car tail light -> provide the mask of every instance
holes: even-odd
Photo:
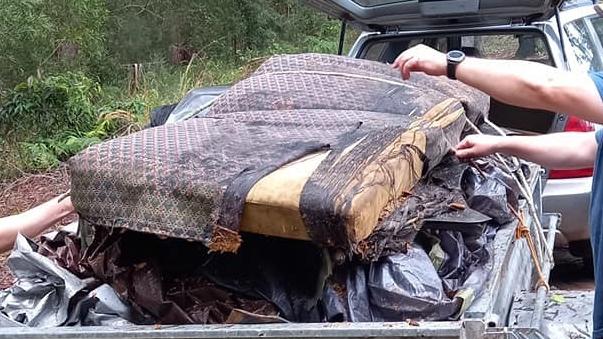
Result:
[[[569,132],[591,132],[595,130],[594,125],[591,123],[573,116],[570,116],[565,126],[564,131]]]
[[[576,178],[589,177],[593,175],[593,168],[583,168],[585,169],[567,170],[551,170],[549,176],[550,179],[559,179]],[[564,131],[569,132],[591,132],[595,130],[593,125],[589,122],[572,116],[570,116],[566,124]]]
[[[593,169],[591,168],[584,168],[586,169],[568,170],[551,170],[549,175],[549,179],[559,179],[578,178],[589,177],[593,175]]]

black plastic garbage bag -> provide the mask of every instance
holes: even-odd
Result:
[[[322,298],[322,310],[325,315],[325,320],[328,322],[344,322],[347,318],[347,312],[346,307],[335,290],[332,285],[326,284]]]
[[[440,232],[440,246],[446,255],[446,257],[438,272],[446,291],[454,291],[458,289],[463,281],[471,265],[468,250],[464,243],[463,236],[461,232],[444,231],[446,232]]]
[[[458,298],[448,298],[443,289],[441,280],[432,264],[430,259],[423,249],[416,247],[411,247],[406,254],[391,255],[376,263],[371,264],[367,283],[370,299],[373,321],[401,321],[409,318],[414,319],[425,319],[442,320],[452,318],[460,311],[463,301]]]
[[[366,269],[363,265],[359,265],[354,267],[352,267],[349,272],[346,284],[347,292],[347,303],[349,308],[348,315],[348,321],[355,322],[369,322],[373,321],[369,296],[367,281],[367,274]]]
[[[468,168],[464,173],[462,179],[462,185],[470,207],[490,217],[501,226],[513,220],[514,216],[508,206],[509,205],[516,209],[518,208],[518,196],[519,188],[511,176],[499,168],[488,163],[479,164],[480,169],[472,168]]]
[[[444,231],[438,233],[439,243],[437,244],[445,254],[445,258],[438,268],[438,275],[441,277],[444,289],[448,295],[453,295],[464,287],[470,275],[484,267],[488,262],[490,258],[490,253],[485,233],[475,236],[452,231]],[[473,286],[474,292],[480,292],[484,279],[479,286]],[[483,272],[486,274],[488,270]]]
[[[402,321],[407,319],[440,320],[456,320],[464,311],[484,290],[484,283],[491,273],[491,250],[492,242],[497,227],[486,225],[480,232],[466,232],[438,229],[423,229],[413,244],[408,247],[407,252],[383,257],[379,260],[368,265],[352,264],[345,268],[347,274],[346,289],[347,287],[346,304],[349,313],[345,321]]]

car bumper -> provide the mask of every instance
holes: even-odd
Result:
[[[590,238],[589,225],[589,211],[592,183],[592,176],[585,178],[557,179],[548,180],[543,193],[543,207],[545,212],[552,212],[561,213],[562,217],[560,230],[565,239],[570,242],[572,241],[585,240]]]

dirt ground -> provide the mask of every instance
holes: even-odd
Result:
[[[23,212],[55,197],[69,190],[69,174],[66,167],[63,166],[58,169],[44,173],[38,174],[25,174],[19,178],[8,182],[0,182],[0,218],[11,215]],[[8,253],[0,254],[0,289],[11,285],[12,278],[5,264]],[[62,221],[61,224],[65,224],[74,220],[73,216]]]
[[[594,290],[594,277],[592,268],[586,266],[590,264],[584,263],[582,259],[571,255],[568,250],[556,249],[555,254],[555,266],[551,273],[550,279],[550,283],[553,290],[587,291]]]

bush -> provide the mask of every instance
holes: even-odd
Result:
[[[21,166],[28,171],[36,170],[34,171],[50,169],[58,166],[60,162],[57,157],[48,145],[42,142],[24,142],[19,144],[19,153],[21,160]]]
[[[98,83],[80,73],[66,73],[61,75],[51,76],[43,79],[31,78],[26,82],[18,85],[6,93],[0,113],[0,131],[4,135],[10,135],[11,139],[22,141],[43,138],[50,138],[66,134],[80,134],[90,130],[95,124],[97,117],[94,102],[100,93],[100,87]]]
[[[177,102],[192,88],[213,85],[230,84],[248,75],[266,58],[274,54],[304,52],[322,52],[331,53],[336,52],[340,23],[314,11],[295,0],[72,0],[0,0],[0,83],[0,180],[34,170],[45,170],[57,165],[82,149],[105,139],[135,131],[147,123],[152,108]],[[141,76],[135,83],[128,78],[129,67],[135,63],[141,67]],[[181,48],[189,55],[180,60],[174,57],[173,47]]]
[[[0,149],[6,161],[10,161],[11,167],[0,165],[0,180],[14,175],[21,171],[43,171],[54,167],[85,148],[112,136],[125,134],[141,129],[146,109],[146,102],[133,98],[118,98],[112,95],[104,96],[98,83],[80,73],[67,73],[41,79],[31,78],[25,83],[20,84],[6,93],[0,107]]]
[[[141,129],[141,124],[137,121],[137,117],[130,112],[118,110],[101,114],[93,129],[83,134],[71,135],[67,134],[45,139],[41,138],[30,141],[18,142],[17,147],[8,145],[5,150],[18,149],[18,161],[12,160],[17,163],[22,171],[44,171],[55,167],[89,146],[99,143],[104,139],[114,136],[128,134]],[[6,169],[0,168],[0,180],[4,176],[8,177],[10,176]],[[0,142],[0,151],[3,145]],[[13,153],[13,160],[15,156]]]

